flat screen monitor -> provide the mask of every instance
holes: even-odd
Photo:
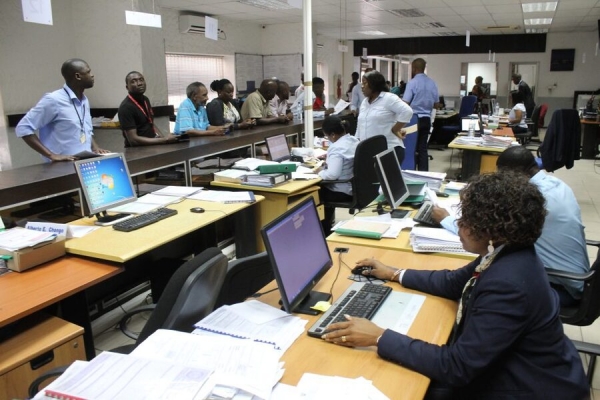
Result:
[[[272,161],[280,162],[286,160],[290,158],[290,152],[285,135],[281,134],[265,138],[265,140],[270,157]]]
[[[262,228],[261,233],[270,259],[281,297],[281,303],[285,311],[289,313],[296,312],[317,315],[317,311],[310,309],[319,301],[328,301],[331,294],[312,291],[313,288],[332,266],[332,261],[314,202],[312,196],[299,204]]]
[[[88,206],[90,215],[96,215],[100,224],[106,224],[123,217],[123,215],[111,216],[107,215],[106,210],[120,205],[135,201],[137,197],[123,153],[75,161],[74,164],[86,202]]]
[[[375,169],[378,176],[383,193],[387,201],[393,209],[397,208],[401,203],[407,199],[409,195],[409,191],[402,176],[400,164],[398,161],[395,150],[392,148],[380,153],[375,156]]]

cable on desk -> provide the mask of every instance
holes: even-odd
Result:
[[[248,297],[252,298],[256,298],[261,297],[261,296],[272,292],[278,290],[278,287],[275,287],[275,288],[262,293],[258,292]]]
[[[342,260],[342,254],[344,253],[339,252],[338,255],[338,270],[336,274],[336,276],[330,288],[329,293],[331,297],[332,300],[333,298],[333,288],[339,276],[341,270]],[[345,262],[344,265],[346,265]]]

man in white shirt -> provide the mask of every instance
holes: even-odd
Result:
[[[288,102],[290,91],[289,85],[283,81],[278,81],[278,88],[275,96],[271,101],[270,99],[269,105],[274,116],[286,116],[287,119],[291,121],[293,119],[293,115],[288,106]]]

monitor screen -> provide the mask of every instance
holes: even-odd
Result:
[[[271,263],[281,296],[282,307],[287,313],[299,312],[317,315],[316,311],[310,309],[317,301],[326,300],[330,298],[329,294],[310,291],[332,266],[332,261],[314,202],[312,197],[310,197],[262,228],[261,232]]]
[[[393,209],[397,208],[410,194],[402,176],[400,164],[399,163],[394,149],[392,148],[380,153],[375,156],[375,169],[378,175],[383,193],[386,199]]]
[[[74,164],[89,210],[89,214],[97,214],[111,208],[137,200],[136,194],[123,153],[94,158],[75,161]]]
[[[480,121],[481,120],[477,119],[466,118],[461,120],[462,124],[461,130],[464,132],[468,132],[469,130],[469,126],[471,123],[475,123],[474,131],[477,132],[481,131]]]
[[[290,158],[290,152],[285,135],[281,134],[265,138],[266,143],[271,160],[279,162]]]

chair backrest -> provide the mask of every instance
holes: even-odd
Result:
[[[405,154],[404,159],[401,163],[401,168],[408,170],[415,170],[415,157],[418,135],[418,131],[413,133],[407,134],[403,141],[405,148]],[[409,123],[404,127],[410,127],[418,124],[418,115],[414,113]]]
[[[581,134],[581,126],[578,111],[574,109],[559,109],[554,112],[543,141],[538,150],[538,155],[542,160],[543,167],[547,172],[552,172],[564,166],[568,169],[572,168],[575,160],[580,160]]]
[[[167,329],[187,332],[191,332],[194,328],[194,324],[212,312],[226,274],[228,260],[218,248],[209,248],[180,266],[169,280],[155,308],[136,341],[136,346],[158,329]]]
[[[548,105],[544,103],[545,104],[541,104],[540,109],[540,113],[538,121],[538,128],[543,128],[545,123],[544,119],[548,109]]]
[[[274,274],[268,254],[263,252],[258,254],[231,261],[229,263],[226,276],[214,308],[218,308],[223,305],[229,305],[241,302],[248,298],[274,279]]]
[[[538,129],[539,125],[538,124],[540,115],[541,105],[537,105],[534,109],[530,118],[532,122],[531,126],[531,130],[532,136],[538,136]]]
[[[387,148],[387,139],[382,135],[377,135],[362,141],[357,146],[355,154],[353,171],[354,175],[352,182],[353,194],[354,200],[352,208],[361,209],[365,207],[373,201],[379,195],[379,180],[376,173],[374,165],[374,156],[386,150]]]
[[[561,321],[567,324],[581,326],[587,326],[593,323],[600,315],[600,247],[595,261],[589,271],[594,273],[589,279],[585,281],[581,300],[576,307],[561,307],[560,314]]]
[[[469,95],[468,96],[464,96],[461,101],[461,104],[459,112],[459,117],[462,118],[466,117],[472,114],[474,111],[475,104],[477,103],[477,96]]]

